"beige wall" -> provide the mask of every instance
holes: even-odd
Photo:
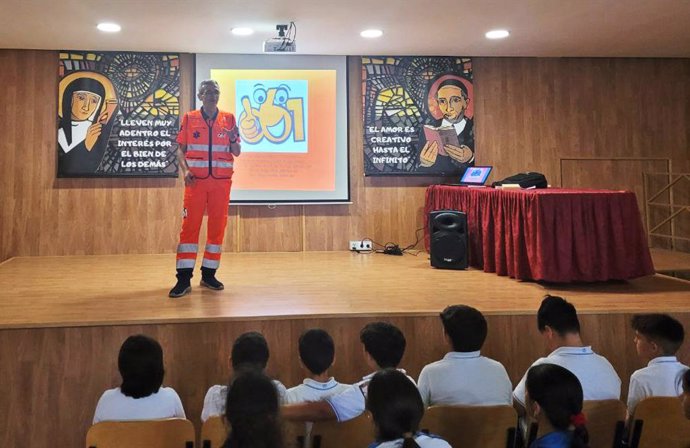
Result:
[[[494,180],[524,170],[544,171],[552,185],[627,188],[642,194],[642,170],[690,172],[690,59],[667,59],[474,58],[477,163],[495,165]],[[179,228],[183,185],[178,179],[56,179],[55,158],[57,51],[0,50],[0,152],[3,157],[0,167],[0,261],[13,256],[142,253],[174,252]],[[356,56],[350,59],[350,160],[352,205],[263,207],[257,206],[230,207],[226,251],[295,251],[346,250],[348,239],[368,237],[381,242],[394,241],[404,245],[414,242],[416,229],[422,226],[425,187],[439,178],[367,178],[363,177],[360,63]],[[182,55],[182,105],[191,106],[193,56]],[[604,159],[601,163],[581,159]],[[656,211],[654,217],[658,220],[663,213]]]

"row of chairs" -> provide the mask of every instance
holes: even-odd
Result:
[[[427,409],[420,428],[445,438],[452,446],[459,448],[513,448],[518,446],[517,415],[511,406],[467,407],[438,406]],[[195,433],[193,423],[183,419],[127,422],[101,422],[91,427],[87,435],[86,448],[119,448],[125,446],[132,448],[194,448]],[[653,397],[642,401],[637,407],[633,421],[629,446],[633,448],[690,448],[690,423],[683,416],[678,398]],[[287,448],[365,448],[375,439],[371,418],[368,413],[344,423],[330,422],[316,422],[308,433],[304,423],[285,423]],[[626,413],[625,405],[619,400],[585,401],[584,411],[588,419],[587,425],[592,448],[620,448],[623,444],[623,432]],[[201,434],[201,448],[221,448],[229,429],[221,417],[213,417],[203,424]],[[528,443],[540,434],[538,428],[532,426],[528,439]]]

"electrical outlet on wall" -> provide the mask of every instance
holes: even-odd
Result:
[[[371,251],[372,249],[372,242],[369,240],[350,240],[350,242],[349,246],[351,251]]]

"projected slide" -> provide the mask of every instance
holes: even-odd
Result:
[[[349,202],[347,143],[347,104],[346,61],[344,57],[223,55],[197,55],[197,81],[210,78],[219,82],[221,93],[219,109],[233,112],[237,118],[242,144],[242,155],[236,159],[231,198],[231,203],[276,203]]]
[[[239,115],[239,121],[241,125],[241,135],[246,146],[245,152],[269,152],[306,153],[308,148],[307,132],[308,103],[308,80],[265,80],[236,80],[235,85],[235,111],[241,111]]]

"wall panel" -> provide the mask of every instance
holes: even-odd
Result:
[[[668,159],[674,172],[690,172],[690,59],[544,58],[474,58],[477,163],[495,165],[492,181],[527,169],[545,173],[552,185],[562,185],[560,159],[603,158]],[[174,251],[179,230],[183,187],[180,179],[55,179],[55,134],[57,75],[57,53],[52,51],[0,50],[0,97],[0,153],[4,154],[0,170],[0,261],[12,256],[129,253],[169,253]],[[357,57],[351,57],[349,96],[351,205],[280,206],[270,210],[264,206],[230,207],[226,251],[295,251],[346,250],[348,239],[368,237],[380,243],[391,241],[404,245],[415,241],[415,230],[423,224],[424,187],[444,179],[409,177],[364,177],[362,157],[361,66]],[[193,55],[182,55],[182,110],[186,110],[193,105]],[[629,173],[630,188],[640,190],[641,173]]]

